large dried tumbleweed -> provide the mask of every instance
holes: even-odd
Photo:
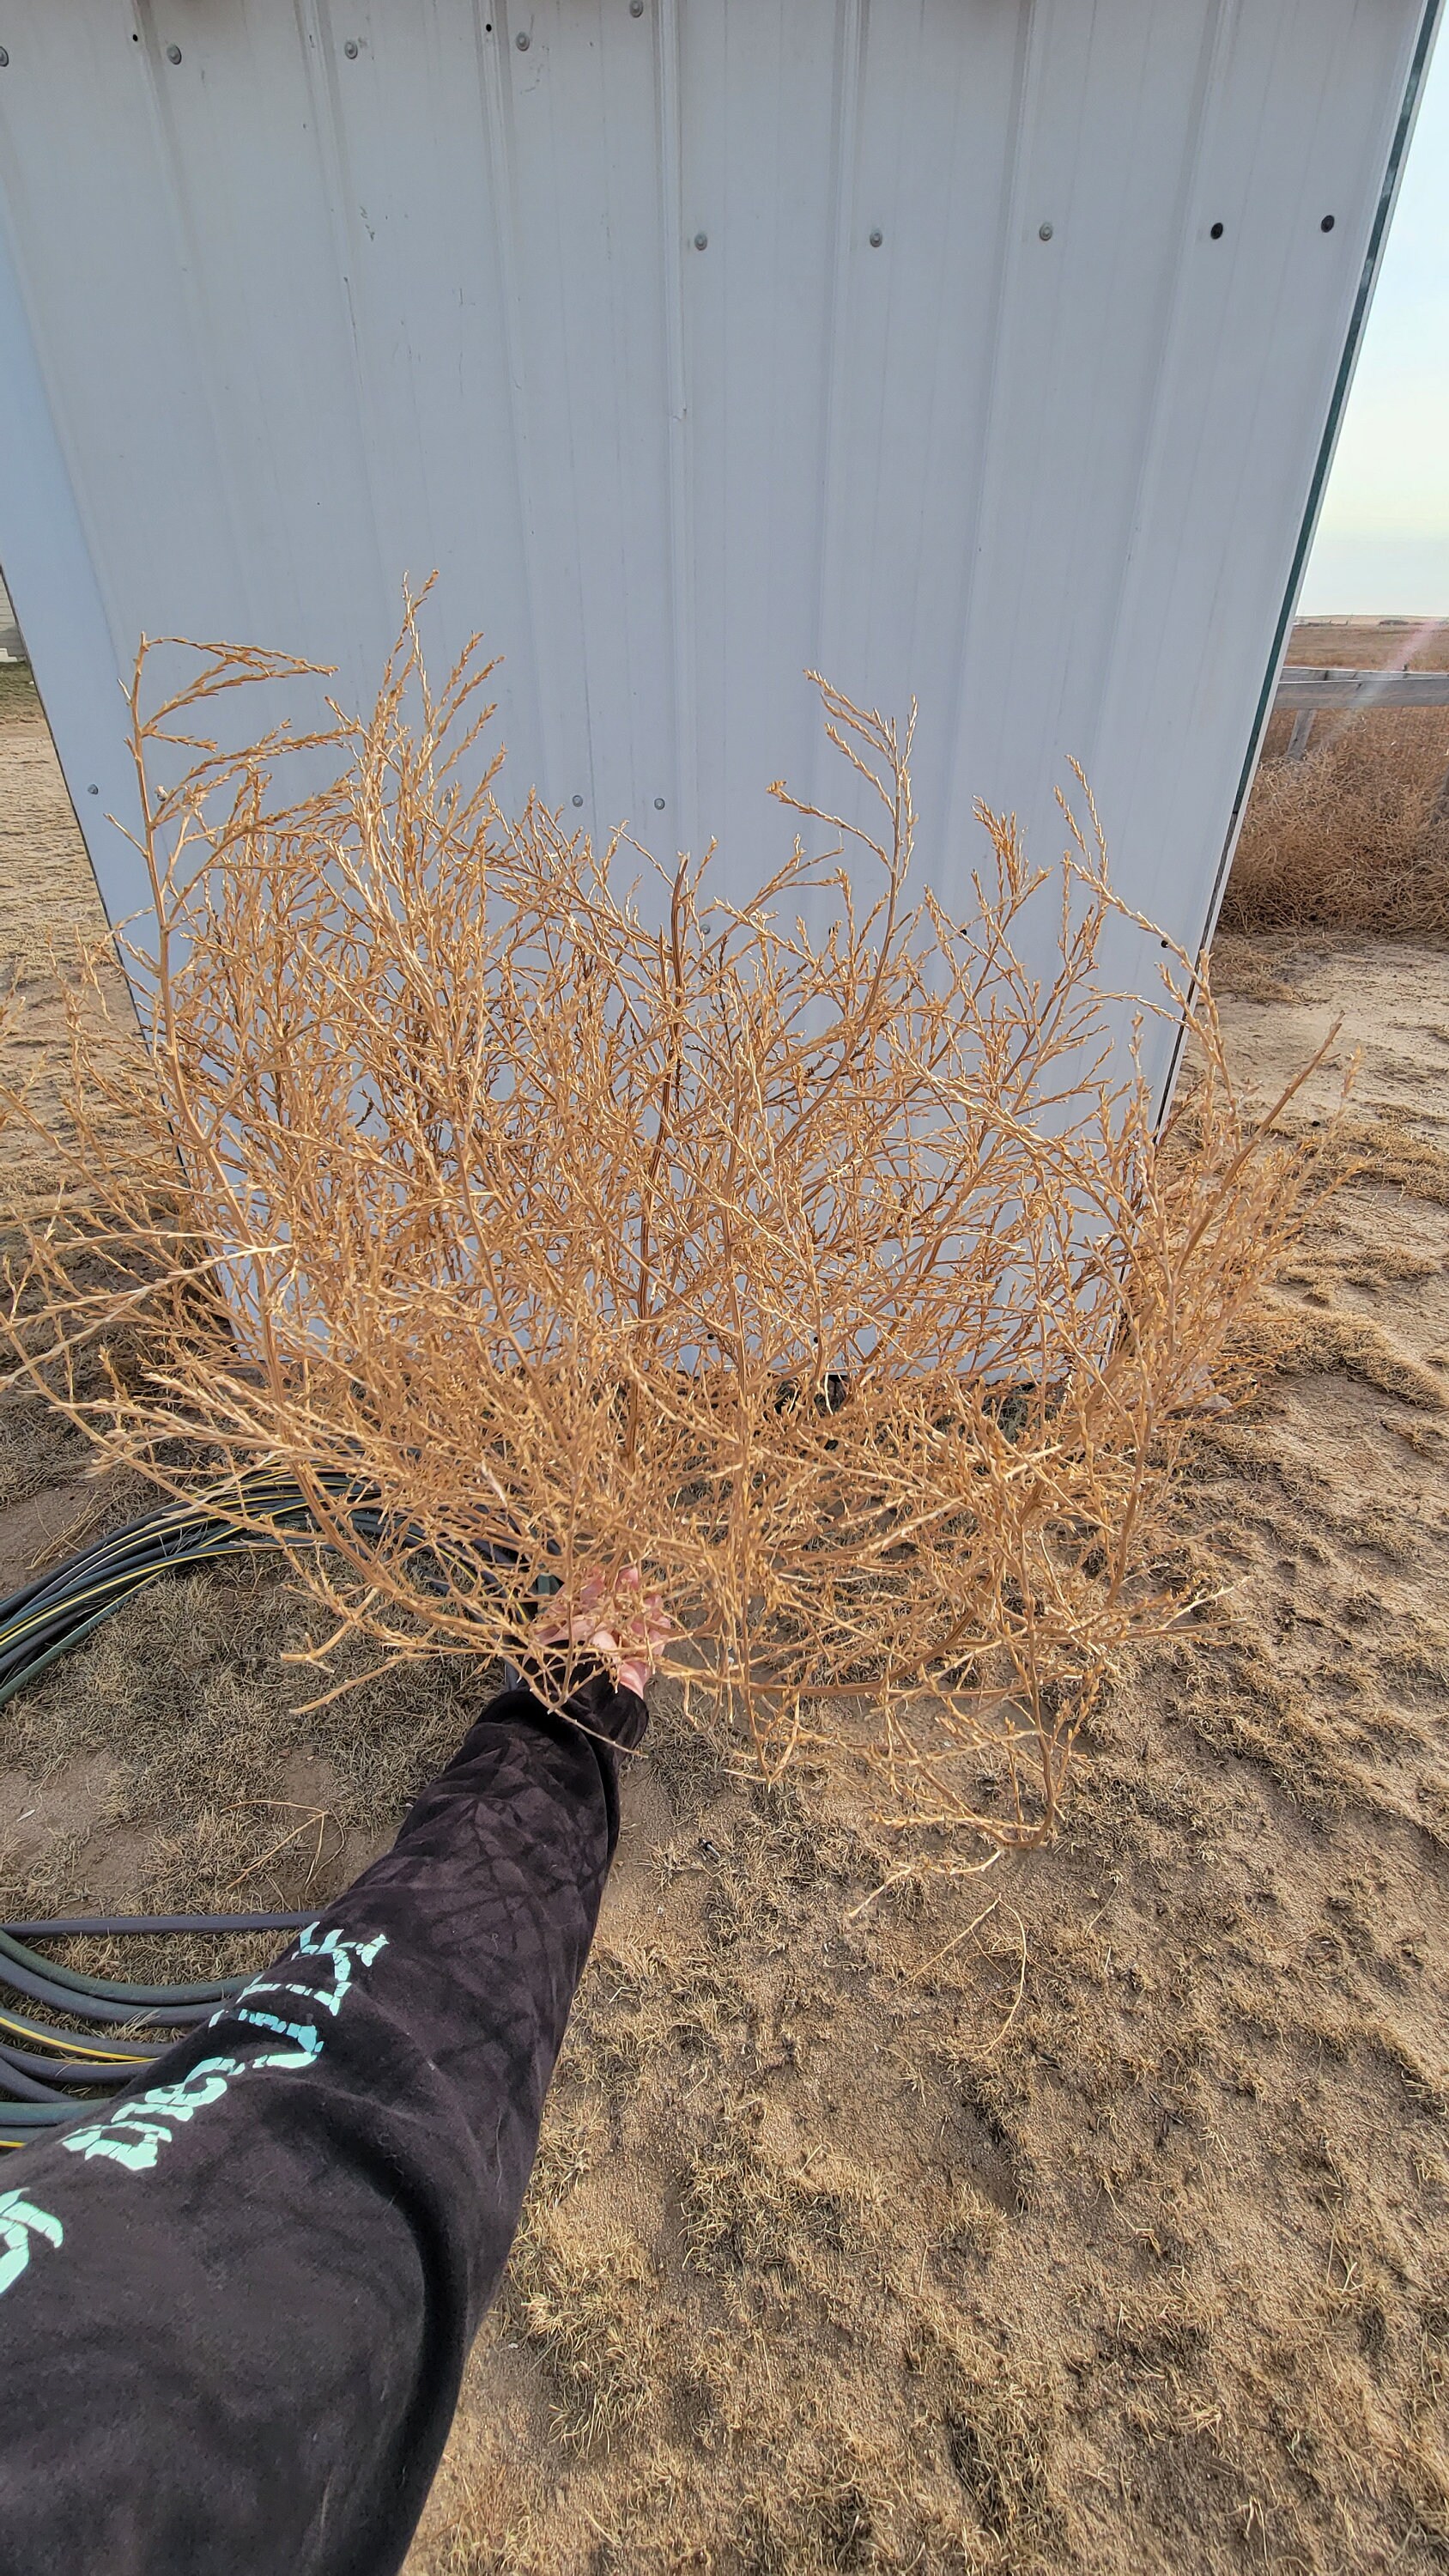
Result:
[[[270,1462],[301,1481],[327,1539],[298,1569],[336,1621],[396,1654],[506,1652],[529,1600],[640,1565],[679,1625],[664,1663],[742,1711],[769,1768],[803,1744],[849,1745],[885,1770],[897,1815],[1025,1843],[1050,1827],[1075,1731],[1116,1656],[1185,1606],[1155,1565],[1166,1489],[1194,1410],[1231,1390],[1236,1329],[1291,1220],[1299,1168],[1239,1112],[1206,991],[1180,956],[1163,1007],[1188,1009],[1200,1064],[1189,1115],[1158,1134],[1146,1086],[1110,1039],[1098,954],[1116,906],[1096,835],[1051,870],[1028,870],[1012,823],[987,813],[971,919],[904,897],[912,830],[907,734],[823,690],[830,738],[880,793],[879,840],[838,824],[850,870],[796,856],[741,909],[709,898],[705,862],[660,876],[659,931],[619,883],[621,857],[569,836],[536,797],[506,821],[477,751],[487,670],[470,649],[438,699],[428,694],[411,617],[373,715],[307,738],[342,763],[335,785],[285,806],[273,783],[295,745],[283,733],[225,757],[193,729],[217,693],[306,670],[277,656],[206,648],[187,684],[147,715],[142,651],[132,712],[155,921],[130,956],[148,1002],[145,1058],[102,1027],[103,961],[93,957],[72,984],[69,1128],[55,1136],[56,1194],[12,1286],[17,1365],[82,1423],[99,1450],[176,1492]],[[1043,981],[1021,964],[1022,923],[1051,905],[1056,965]],[[141,1318],[145,1366],[95,1371],[96,1344]],[[347,1491],[383,1511],[382,1541],[353,1528]],[[796,917],[805,889],[834,926],[813,939]],[[193,765],[169,790],[153,783],[160,749]],[[23,1085],[10,1087],[9,1115],[40,1121]]]

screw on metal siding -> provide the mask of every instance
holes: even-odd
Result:
[[[629,0],[629,13],[631,17],[638,18],[642,16],[644,11],[644,0]]]
[[[582,808],[584,801],[582,794],[575,794],[572,799],[573,806],[576,808]]]
[[[358,41],[354,39],[348,39],[344,44],[344,53],[347,58],[353,60],[357,59],[359,51]]]
[[[9,59],[8,51],[2,46],[0,46],[0,68],[8,67],[9,63]]]
[[[656,811],[663,811],[665,807],[665,799],[661,796],[657,796],[654,800],[654,806]]]
[[[1039,230],[1039,238],[1044,242],[1050,241],[1053,237],[1054,227],[1050,221],[1041,223]]]
[[[707,232],[701,231],[694,235],[694,246],[696,250],[702,252],[707,248],[708,240]]]
[[[1325,233],[1330,232],[1335,226],[1335,217],[1330,213],[1321,220],[1320,229]]]
[[[525,51],[529,49],[530,39],[527,32],[521,31],[515,40],[518,51]]]
[[[98,784],[90,784],[87,793],[92,796],[97,796],[99,792]]]
[[[182,52],[179,46],[172,44],[167,47],[167,60],[174,65],[179,65],[182,60]]]
[[[1210,236],[1214,241],[1223,237],[1224,227],[1222,221],[1215,221],[1210,228]]]
[[[869,235],[870,247],[879,248],[883,242],[883,231],[877,228],[871,231]]]

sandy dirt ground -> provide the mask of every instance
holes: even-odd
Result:
[[[1449,1492],[1449,956],[1441,948],[1236,937],[1217,962],[1236,1069],[1263,1097],[1341,1021],[1335,1056],[1297,1111],[1323,1119],[1353,1053],[1352,1178],[1296,1253],[1282,1287],[1288,1362],[1252,1410],[1202,1434],[1181,1499],[1180,1544],[1228,1587],[1216,1627],[1190,1630],[1123,1676],[1085,1745],[1061,1839],[953,1888],[896,1879],[900,1855],[851,1782],[800,1771],[769,1791],[664,1701],[626,1786],[623,1846],[547,2113],[541,2157],[505,2292],[482,2334],[409,2576],[896,2571],[1428,2571],[1449,2565]],[[0,1719],[0,1908],[295,1901],[342,1885],[464,1730],[471,1687],[424,1668],[307,1717],[284,1651],[304,1637],[308,1611],[271,1566],[154,1589]],[[33,708],[18,695],[0,713],[0,951],[29,975],[36,1040],[49,1002],[36,925],[83,918],[95,897]],[[133,1499],[87,1480],[76,1437],[13,1397],[0,1410],[0,1585],[68,1527],[122,1515]]]

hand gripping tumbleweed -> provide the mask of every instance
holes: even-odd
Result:
[[[146,1048],[118,1044],[114,979],[99,952],[72,970],[65,1115],[12,1079],[7,1114],[42,1134],[58,1177],[11,1282],[15,1368],[82,1424],[99,1452],[182,1494],[204,1479],[243,1529],[259,1466],[297,1479],[325,1544],[298,1553],[297,1573],[330,1615],[315,1657],[360,1630],[387,1656],[512,1654],[540,1597],[552,1596],[551,1688],[565,1692],[576,1639],[626,1640],[643,1585],[673,1621],[659,1654],[704,1723],[747,1734],[771,1772],[804,1747],[843,1749],[874,1767],[891,1817],[1025,1844],[1050,1830],[1076,1732],[1118,1658],[1191,1604],[1163,1563],[1164,1500],[1195,1413],[1241,1386],[1244,1316],[1294,1222],[1303,1156],[1237,1103],[1198,962],[1172,950],[1156,1006],[1189,1018],[1197,1077],[1162,1126],[1134,1057],[1111,1047],[1100,952],[1117,903],[1094,815],[1052,868],[1028,866],[1013,823],[980,808],[982,858],[967,919],[908,889],[911,736],[821,685],[829,739],[876,799],[873,832],[794,806],[827,858],[795,854],[744,906],[711,899],[708,858],[656,871],[630,843],[597,850],[533,797],[509,820],[485,748],[487,666],[471,647],[439,695],[427,688],[412,611],[373,713],[223,754],[205,736],[211,702],[257,681],[317,684],[305,664],[254,651],[190,647],[185,682],[151,704],[152,650],[138,659],[131,716],[154,913],[124,932]],[[1051,972],[1027,972],[1023,928],[1050,908]],[[284,782],[300,750],[337,776],[289,802]]]

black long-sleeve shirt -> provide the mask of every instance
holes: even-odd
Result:
[[[644,1732],[643,1701],[596,1676],[570,1703],[591,1729],[551,1715],[524,1689],[497,1698],[407,1818],[394,1846],[242,1993],[116,2095],[0,2163],[0,2576],[391,2576],[403,2561],[448,2432],[470,2343],[501,2277],[535,2152],[542,2107],[618,1838],[613,1740],[632,1747]]]

